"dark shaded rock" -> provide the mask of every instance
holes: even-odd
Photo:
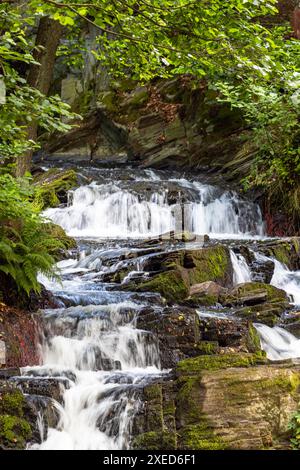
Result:
[[[170,308],[165,308],[161,310],[147,309],[143,309],[139,314],[137,321],[137,328],[150,331],[157,337],[159,346],[161,363],[163,368],[172,368],[181,359],[199,354],[198,348],[200,340],[199,322],[197,313],[192,309],[185,307],[174,307]]]
[[[70,386],[69,380],[64,378],[55,378],[33,377],[16,377],[12,379],[14,385],[15,385],[25,394],[44,396],[52,398],[58,402],[62,402],[64,389],[68,389]]]

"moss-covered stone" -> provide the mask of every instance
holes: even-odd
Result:
[[[186,450],[224,450],[228,448],[228,446],[224,440],[214,434],[213,429],[205,419],[203,422],[199,424],[191,425],[183,427],[180,431],[179,436],[180,444],[180,448]]]
[[[123,288],[129,290],[134,289],[138,291],[152,291],[159,292],[167,301],[174,302],[181,302],[189,296],[191,286],[209,281],[213,281],[223,286],[230,285],[232,281],[232,267],[228,248],[221,245],[205,248],[198,250],[180,250],[169,253],[160,254],[152,257],[147,260],[144,269],[150,273],[150,279],[135,285],[130,283]],[[216,299],[214,295],[210,300],[209,304],[214,304]]]
[[[52,167],[51,169],[34,177],[35,195],[34,200],[41,210],[50,207],[56,207],[62,202],[66,202],[67,195],[67,191],[77,186],[77,173],[72,169],[65,170],[63,171]]]
[[[164,432],[158,432],[153,431],[141,434],[134,439],[132,443],[132,448],[142,450],[169,450],[176,449],[176,438],[175,434],[170,433],[166,431]]]
[[[51,249],[49,249],[50,252],[56,260],[61,260],[68,256],[66,252],[67,250],[76,249],[77,245],[76,240],[73,238],[68,236],[62,227],[49,221],[49,223],[44,224],[46,232],[52,237],[61,242],[61,247],[54,247]]]
[[[189,291],[189,287],[183,277],[180,271],[171,270],[158,274],[148,281],[143,282],[139,285],[135,286],[137,291],[150,291],[159,292],[166,300],[175,302],[179,302],[183,299],[187,297]],[[127,289],[131,290],[132,286],[128,285]]]
[[[203,370],[213,370],[224,369],[234,367],[249,367],[258,364],[263,364],[267,362],[264,352],[258,352],[253,354],[247,353],[238,353],[218,355],[204,355],[193,358],[183,360],[179,362],[176,368],[176,372],[179,374],[183,374],[192,375],[196,373],[199,373]]]
[[[24,416],[25,400],[21,391],[12,387],[9,387],[4,390],[0,390],[0,448],[5,449],[24,449],[26,443],[30,438],[32,433],[31,426]]]

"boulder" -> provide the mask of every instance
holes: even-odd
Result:
[[[130,283],[126,285],[126,289],[130,290],[158,292],[169,302],[181,302],[189,296],[191,286],[209,281],[213,281],[224,287],[232,285],[232,266],[228,247],[221,245],[214,246],[195,250],[179,250],[171,252],[163,253],[149,257],[144,264],[143,269],[149,273],[149,280],[143,281],[134,285]]]
[[[67,204],[67,192],[77,186],[78,182],[76,173],[73,169],[63,170],[52,168],[47,171],[35,176],[33,181],[35,188],[35,201],[42,210],[48,207],[55,207],[62,203]]]
[[[221,356],[204,356],[184,361],[177,366],[177,379],[172,375],[162,380],[147,386],[142,390],[141,398],[143,405],[135,419],[134,434],[132,448],[150,450],[285,450],[291,448],[289,439],[288,424],[294,412],[298,409],[300,376],[299,368],[290,364],[268,365],[263,358],[256,355],[234,354]]]
[[[30,439],[32,435],[32,428],[26,416],[26,402],[23,393],[13,384],[5,380],[0,380],[0,450],[14,449],[15,450],[25,449],[27,443]]]

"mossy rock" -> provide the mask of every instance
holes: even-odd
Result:
[[[148,291],[159,292],[168,302],[181,302],[188,298],[191,286],[209,281],[213,281],[223,286],[232,285],[232,265],[228,248],[221,245],[197,250],[180,250],[151,257],[147,261],[150,265],[145,265],[144,270],[150,272],[150,279],[134,285],[131,283],[124,287],[127,290]],[[214,297],[211,301],[215,301]]]
[[[24,397],[20,390],[10,387],[4,390],[0,390],[0,448],[5,449],[24,449],[32,434],[31,426],[24,416],[24,409],[26,405]]]
[[[61,202],[66,203],[67,201],[67,192],[77,186],[78,180],[76,172],[72,169],[65,170],[63,171],[56,168],[51,168],[51,169],[34,177],[35,194],[34,201],[39,207],[41,209],[58,206]]]
[[[260,242],[259,250],[263,252],[267,256],[274,258],[285,265],[291,270],[296,270],[300,269],[300,241],[299,237],[292,237],[288,239],[263,242]]]
[[[269,284],[265,284],[260,282],[247,282],[249,283],[240,284],[232,289],[228,294],[222,295],[220,297],[220,301],[223,305],[227,306],[248,305],[250,306],[260,304],[265,302],[268,303],[286,303],[288,306],[288,300],[287,295],[285,291]]]
[[[162,432],[151,431],[149,432],[140,434],[139,436],[135,437],[132,443],[132,448],[142,450],[169,450],[176,449],[176,437],[175,433],[170,433],[166,431]]]
[[[214,434],[213,429],[209,424],[209,423],[204,420],[202,423],[193,425],[185,426],[181,429],[179,434],[180,448],[184,450],[209,450],[213,451],[218,450],[225,450],[229,447],[222,439]]]
[[[264,364],[268,362],[263,352],[259,352],[255,353],[237,353],[217,355],[203,355],[181,361],[177,364],[176,371],[179,375],[185,374],[186,375],[191,375],[201,373],[202,370],[216,370],[237,367],[250,367],[259,364]]]
[[[187,297],[189,291],[189,287],[187,283],[184,279],[181,272],[177,270],[171,270],[159,274],[154,277],[148,281],[145,281],[135,287],[136,291],[143,291],[158,292],[168,301],[175,302],[179,302]],[[126,287],[130,290],[133,288],[130,284]]]
[[[54,238],[60,242],[60,246],[56,247],[53,247],[52,251],[50,250],[51,255],[58,261],[64,259],[68,256],[67,250],[77,249],[77,241],[73,238],[68,236],[62,227],[56,224],[50,222],[45,224],[44,223],[45,230],[48,235]]]

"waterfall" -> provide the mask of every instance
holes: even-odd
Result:
[[[130,442],[132,420],[139,407],[139,389],[151,379],[162,374],[157,342],[151,333],[138,329],[136,323],[139,312],[143,305],[129,300],[124,300],[118,303],[106,303],[105,290],[100,290],[95,304],[81,305],[65,308],[48,309],[44,311],[44,339],[42,347],[43,366],[23,368],[23,375],[39,377],[63,377],[68,379],[68,387],[63,387],[63,404],[55,403],[59,416],[59,421],[55,429],[49,428],[46,437],[40,415],[38,424],[41,436],[45,438],[39,446],[35,444],[30,448],[37,449],[99,450],[128,449]],[[65,277],[61,285],[52,284],[52,289],[60,289],[75,300],[89,298],[94,289],[98,287],[95,280],[86,281],[85,275],[72,281],[68,278],[70,272],[77,272],[75,259],[59,263]],[[117,300],[118,294],[112,293]]]
[[[251,271],[245,259],[242,255],[238,254],[235,254],[233,250],[230,250],[230,255],[233,268],[233,284],[236,285],[242,283],[251,282]]]
[[[143,181],[138,179],[133,183],[116,182],[112,184],[98,184],[94,182],[87,186],[82,186],[71,193],[69,207],[50,209],[46,210],[44,215],[63,227],[69,235],[81,237],[129,238],[155,236],[173,230],[183,229],[199,234],[208,234],[219,237],[263,236],[264,230],[261,215],[258,205],[245,201],[230,191],[221,192],[217,188],[197,182],[189,182],[184,179],[164,181],[164,187],[153,171],[148,173],[154,188],[149,193],[149,180],[144,181],[147,185],[147,191],[142,191]],[[176,195],[170,198],[170,191],[169,184]]]
[[[274,361],[300,357],[300,340],[287,331],[281,328],[276,326],[272,328],[262,324],[255,323],[254,325],[259,334],[262,348],[267,354],[267,358]]]
[[[282,263],[275,259],[273,259],[275,266],[274,273],[271,282],[274,286],[284,290],[292,298],[292,302],[296,305],[300,305],[300,271],[291,271]]]

